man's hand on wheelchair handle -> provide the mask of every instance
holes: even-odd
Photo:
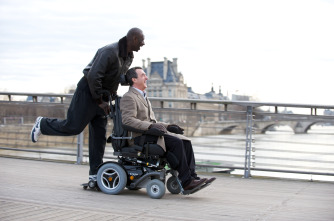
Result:
[[[184,134],[184,129],[175,124],[170,124],[172,125],[168,125],[167,128],[168,131],[176,134]]]
[[[109,106],[108,102],[102,101],[102,103],[98,104],[100,108],[102,108],[107,116],[108,116],[111,110],[110,105]]]
[[[164,124],[158,123],[153,123],[149,126],[149,130],[151,128],[159,129],[158,130],[164,133],[167,133],[167,129],[162,125]]]

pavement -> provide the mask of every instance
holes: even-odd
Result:
[[[147,221],[154,220],[285,220],[334,220],[334,182],[316,182],[295,180],[260,178],[245,179],[224,174],[216,174],[201,173],[202,177],[216,176],[217,180],[210,186],[192,195],[169,194],[168,190],[162,199],[151,199],[146,193],[146,189],[134,191],[126,189],[118,195],[108,195],[101,192],[90,190],[85,190],[79,185],[88,179],[88,166],[71,164],[0,157],[0,221],[26,220],[86,220],[143,220]]]

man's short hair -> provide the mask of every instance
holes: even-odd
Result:
[[[142,30],[138,28],[134,27],[135,28],[132,28],[128,31],[127,36],[128,39],[131,39],[135,36],[139,36],[143,34]]]
[[[137,69],[142,69],[142,68],[138,66],[139,67],[134,67],[129,69],[126,74],[126,79],[130,86],[134,85],[133,84],[132,78],[137,78],[138,76],[136,72]]]

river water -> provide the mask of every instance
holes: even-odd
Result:
[[[307,134],[294,134],[292,130],[288,127],[279,127],[274,131],[269,131],[264,134],[254,134],[253,137],[255,141],[252,146],[255,151],[251,152],[252,156],[252,164],[251,168],[258,169],[250,171],[252,176],[264,176],[286,178],[328,181],[334,181],[334,176],[312,175],[293,173],[267,172],[257,171],[261,169],[279,170],[299,172],[328,173],[334,174],[334,126],[316,126],[311,127]],[[213,172],[222,172],[234,167],[240,168],[244,168],[245,162],[245,151],[246,143],[244,134],[238,135],[219,135],[213,136],[191,137],[193,145],[197,165],[205,164],[216,165],[223,168],[214,168]],[[59,152],[61,155],[1,150],[1,153],[5,155],[11,155],[44,159],[50,159],[76,161],[76,145],[72,146],[49,148],[40,148],[41,151],[50,151]],[[114,157],[112,148],[108,144],[106,148],[105,161],[109,160]],[[88,162],[88,148],[85,144],[83,162]],[[231,172],[232,175],[243,175],[244,171],[241,169],[236,169]],[[73,156],[62,155],[65,152],[72,153]]]
[[[255,152],[252,151],[252,168],[291,171],[298,172],[303,171],[321,173],[330,173],[334,174],[334,126],[318,126],[316,125],[311,127],[307,134],[294,134],[292,130],[288,127],[277,127],[275,131],[269,131],[264,134],[253,134],[255,141],[252,145]],[[245,139],[245,135],[220,135],[218,136],[192,137],[192,140],[194,148],[196,160],[198,164],[215,164],[220,166],[233,167],[244,167],[245,163],[245,150],[246,144]],[[312,175],[293,173],[264,172],[252,170],[251,173],[252,176],[264,176],[311,180],[334,181],[334,176]],[[230,174],[243,175],[244,170],[235,170]],[[220,169],[213,169],[216,171],[222,170]]]

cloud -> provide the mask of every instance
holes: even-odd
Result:
[[[150,58],[154,61],[161,61],[165,56],[169,59],[178,58],[178,70],[182,72],[188,85],[193,87],[196,92],[204,93],[210,90],[213,82],[216,91],[221,84],[223,91],[240,91],[247,94],[256,94],[261,100],[287,102],[291,99],[297,88],[299,92],[298,97],[292,100],[302,100],[311,93],[316,99],[307,101],[314,103],[330,102],[328,95],[331,91],[328,79],[334,73],[334,42],[334,33],[331,23],[334,19],[332,1],[220,1],[216,0],[204,1],[179,1],[173,0],[163,4],[153,1],[138,1],[130,0],[126,2],[116,1],[70,1],[60,0],[44,1],[40,0],[24,1],[16,0],[8,1],[2,0],[0,4],[0,64],[2,68],[0,75],[0,88],[7,88],[13,91],[21,90],[18,82],[24,79],[24,83],[31,85],[30,90],[43,90],[37,85],[42,85],[46,77],[56,79],[57,84],[51,85],[57,93],[67,86],[75,84],[81,76],[81,71],[92,58],[98,48],[116,41],[125,35],[130,28],[136,26],[144,31],[146,45],[135,56],[134,65],[142,65],[142,59]]]

